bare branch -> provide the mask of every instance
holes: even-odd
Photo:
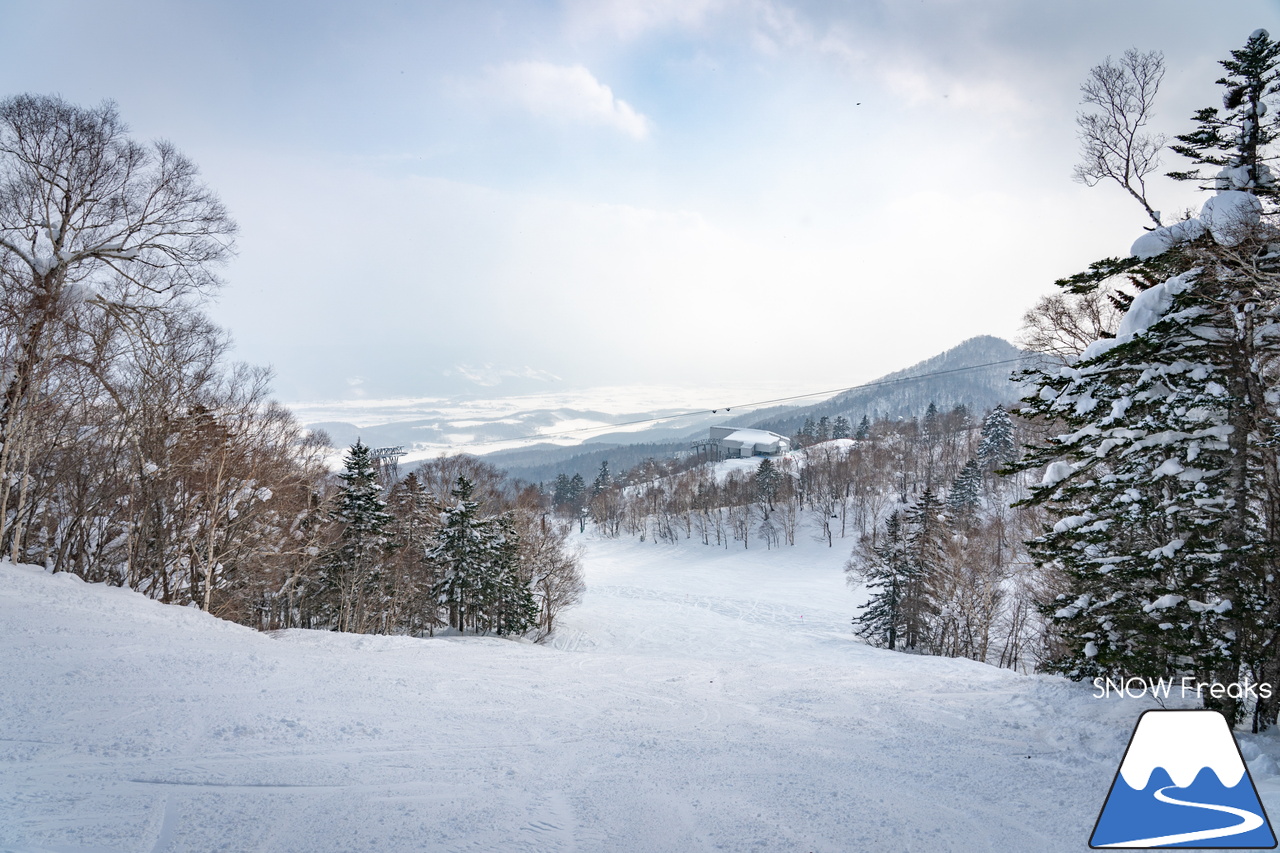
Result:
[[[215,194],[199,181],[197,168],[167,141],[145,145],[131,139],[112,102],[85,109],[52,96],[21,95],[0,100],[0,272],[13,287],[15,308],[27,318],[13,346],[4,388],[0,390],[0,444],[4,441],[9,422],[37,389],[33,377],[46,352],[45,343],[69,302],[83,301],[79,295],[114,291],[114,301],[123,305],[160,306],[189,294],[207,292],[220,284],[213,268],[231,254],[236,226]],[[73,284],[78,298],[66,300],[63,292]]]
[[[1138,201],[1157,227],[1161,225],[1160,214],[1148,204],[1145,178],[1159,168],[1159,154],[1167,140],[1163,135],[1146,133],[1145,129],[1154,115],[1153,104],[1165,71],[1163,55],[1157,51],[1142,53],[1130,48],[1118,63],[1113,63],[1109,56],[1103,64],[1093,67],[1081,88],[1083,104],[1095,108],[1093,112],[1082,112],[1077,115],[1082,157],[1074,172],[1074,179],[1091,187],[1104,180],[1114,180]]]
[[[1042,297],[1035,306],[1024,314],[1022,333],[1018,342],[1024,349],[1044,355],[1061,364],[1067,364],[1076,359],[1085,348],[1100,338],[1113,336],[1118,326],[1121,313],[1107,291],[1101,288],[1087,293],[1077,294],[1059,292]]]

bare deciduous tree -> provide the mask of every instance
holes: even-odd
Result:
[[[1019,342],[1023,348],[1049,357],[1064,364],[1078,356],[1088,346],[1097,340],[1114,334],[1119,324],[1121,313],[1110,291],[1099,289],[1088,293],[1078,294],[1059,292],[1043,296],[1023,315],[1023,327]]]
[[[1148,203],[1145,179],[1159,167],[1159,153],[1167,141],[1163,135],[1146,133],[1146,128],[1153,116],[1153,104],[1165,71],[1163,55],[1157,51],[1145,52],[1129,49],[1117,63],[1109,58],[1100,65],[1093,67],[1081,87],[1082,103],[1094,107],[1094,111],[1078,113],[1077,120],[1082,150],[1082,162],[1075,167],[1074,179],[1092,187],[1105,180],[1114,180],[1138,201],[1156,226],[1161,225],[1160,214]]]
[[[131,140],[112,102],[88,109],[72,105],[55,96],[19,95],[0,101],[0,274],[7,292],[6,311],[16,322],[0,370],[0,445],[5,442],[24,406],[39,396],[38,378],[41,361],[48,356],[54,327],[73,305],[92,300],[107,310],[130,311],[169,303],[189,292],[209,290],[219,283],[212,269],[230,253],[236,227],[215,194],[199,181],[196,166],[166,141],[145,145]]]
[[[521,569],[532,589],[538,610],[535,640],[541,642],[554,632],[556,618],[562,610],[580,603],[585,592],[585,583],[581,572],[582,548],[569,544],[570,524],[528,507],[522,507],[517,510],[515,521],[520,534],[520,558]]]

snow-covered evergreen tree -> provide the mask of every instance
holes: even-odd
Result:
[[[908,648],[928,648],[934,633],[934,618],[940,609],[936,594],[938,577],[945,569],[944,542],[948,534],[942,501],[927,487],[904,514],[908,551],[915,570],[907,585],[904,638]]]
[[[773,511],[773,500],[777,495],[783,475],[771,459],[766,457],[760,462],[754,475],[756,493],[758,500],[765,504],[769,511]]]
[[[449,626],[461,631],[507,634],[523,633],[537,622],[538,609],[528,579],[519,562],[519,538],[509,516],[481,517],[478,501],[473,500],[473,484],[461,474],[450,494],[455,501],[441,512],[441,525],[426,556],[436,568],[438,578],[432,589],[436,600],[448,613]]]
[[[569,476],[563,473],[559,473],[554,482],[552,496],[552,502],[554,506],[559,507],[568,505],[570,501],[571,482]]]
[[[807,416],[804,421],[800,430],[796,437],[796,442],[797,446],[802,447],[808,446],[817,441],[818,429],[817,425],[811,416]]]
[[[592,485],[590,494],[593,499],[610,487],[612,483],[612,478],[607,459],[603,460],[599,471]]]
[[[853,618],[854,632],[874,644],[890,648],[927,649],[933,628],[932,619],[938,608],[933,593],[935,576],[943,569],[942,545],[946,534],[942,504],[931,490],[926,489],[918,501],[904,510],[895,510],[887,517],[883,531],[871,547],[864,546],[861,555],[857,551],[845,567],[851,578],[861,580],[871,592],[863,611]]]
[[[935,402],[931,401],[928,406],[922,422],[923,437],[926,445],[931,446],[935,445],[940,439],[941,431],[940,416]]]
[[[970,459],[964,465],[954,480],[947,498],[947,506],[953,515],[962,516],[976,511],[981,504],[982,472],[980,467],[975,459]]]
[[[861,420],[853,437],[858,440],[864,440],[870,437],[871,427],[870,421],[868,415],[864,415]]]
[[[349,450],[344,461],[344,470],[338,475],[341,485],[330,517],[340,528],[338,540],[320,564],[320,598],[327,603],[326,610],[332,628],[337,631],[364,632],[370,629],[370,621],[381,608],[381,575],[391,546],[386,531],[393,518],[386,509],[370,448],[358,440]]]
[[[580,473],[575,473],[570,480],[568,490],[568,506],[573,516],[578,520],[580,532],[585,531],[585,522],[587,515],[587,510],[586,506],[588,497],[585,480]]]
[[[388,509],[394,519],[387,532],[396,546],[396,554],[384,583],[387,606],[382,616],[387,631],[394,630],[415,634],[433,630],[437,622],[437,606],[431,595],[433,581],[432,566],[427,557],[438,516],[438,508],[416,474],[412,472],[392,487],[388,499]]]
[[[1002,405],[997,405],[984,419],[976,458],[989,470],[998,469],[1014,459],[1016,454],[1013,424],[1008,413]]]
[[[1202,165],[1218,166],[1211,196],[1197,217],[1149,232],[1136,240],[1128,268],[1161,281],[1134,297],[1114,339],[1102,339],[1085,350],[1076,364],[1041,375],[1037,395],[1026,400],[1025,413],[1059,425],[1056,436],[1031,451],[1020,467],[1046,466],[1044,477],[1030,499],[1049,508],[1053,524],[1031,544],[1033,558],[1061,574],[1064,586],[1055,600],[1043,604],[1064,650],[1049,666],[1078,679],[1095,675],[1194,676],[1204,681],[1276,680],[1279,605],[1274,567],[1279,526],[1275,415],[1277,366],[1280,361],[1280,279],[1272,246],[1279,237],[1264,199],[1274,195],[1266,145],[1277,137],[1261,129],[1268,96],[1275,94],[1280,50],[1261,29],[1225,65],[1226,119],[1210,108],[1195,114],[1199,127],[1176,150]],[[1241,707],[1231,698],[1216,701],[1206,695],[1206,703],[1234,715]],[[1263,725],[1275,717],[1274,708],[1259,712]]]
[[[1196,674],[1208,680],[1232,665],[1234,628],[1227,612],[1244,604],[1235,583],[1250,573],[1261,539],[1231,491],[1233,400],[1228,366],[1214,339],[1227,332],[1203,291],[1216,289],[1194,270],[1139,295],[1125,321],[1158,301],[1166,303],[1160,320],[1143,329],[1121,326],[1126,340],[1044,380],[1028,411],[1061,420],[1064,431],[1028,457],[1048,466],[1042,483],[1033,489],[1033,500],[1048,505],[1056,522],[1031,545],[1033,558],[1062,568],[1071,586],[1046,610],[1069,641],[1069,652],[1052,666],[1072,676]]]
[[[1264,28],[1252,33],[1244,48],[1232,51],[1231,59],[1220,62],[1229,74],[1216,82],[1226,88],[1223,98],[1225,116],[1215,107],[1205,108],[1195,113],[1196,129],[1179,137],[1171,149],[1198,164],[1197,168],[1169,174],[1177,180],[1210,181],[1204,188],[1222,191],[1243,190],[1261,198],[1275,200],[1280,194],[1280,188],[1265,161],[1269,154],[1268,149],[1280,136],[1280,114],[1268,111],[1268,99],[1280,92],[1280,43],[1273,40]],[[1211,174],[1201,173],[1199,166],[1213,167]]]
[[[447,611],[449,626],[461,631],[475,627],[483,609],[484,588],[486,568],[493,558],[493,542],[479,514],[479,503],[472,499],[473,485],[465,476],[459,476],[450,494],[454,501],[441,512],[441,525],[427,556],[436,568],[437,577],[432,592],[438,604]]]
[[[539,608],[531,588],[530,579],[522,569],[519,559],[519,539],[510,515],[503,515],[489,521],[485,526],[491,538],[491,559],[482,578],[480,599],[484,605],[480,628],[502,635],[520,635],[537,624]]]
[[[895,650],[906,629],[906,616],[908,588],[918,573],[917,566],[910,556],[906,531],[900,511],[894,511],[886,519],[883,533],[866,561],[851,566],[853,575],[861,579],[869,593],[868,599],[861,612],[852,618],[854,633],[873,645]]]
[[[840,415],[835,418],[832,427],[832,437],[836,439],[843,439],[852,437],[852,427],[851,423],[847,417]]]

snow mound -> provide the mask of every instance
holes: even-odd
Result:
[[[1130,251],[1131,255],[1143,259],[1153,258],[1176,246],[1199,238],[1207,231],[1219,245],[1230,247],[1238,244],[1259,224],[1262,207],[1256,195],[1239,187],[1248,186],[1247,176],[1243,177],[1235,170],[1225,170],[1218,175],[1219,186],[1235,187],[1230,189],[1223,189],[1205,202],[1199,215],[1169,226],[1159,227],[1139,237],[1133,244]]]
[[[1218,245],[1231,247],[1239,244],[1259,222],[1262,211],[1261,203],[1255,194],[1239,190],[1227,190],[1219,193],[1205,202],[1200,217]]]
[[[1205,231],[1204,223],[1199,218],[1191,218],[1172,225],[1159,227],[1140,236],[1131,246],[1131,255],[1145,260],[1158,256],[1179,244],[1192,241],[1200,237]]]
[[[1190,289],[1200,269],[1194,269],[1147,289],[1136,296],[1121,321],[1115,337],[1096,341],[1082,352],[1079,360],[1087,361],[1097,357],[1117,346],[1131,341],[1161,320],[1169,311],[1175,296]]]

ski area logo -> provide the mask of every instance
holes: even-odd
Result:
[[[1144,848],[1189,847],[1217,849],[1274,848],[1277,842],[1226,718],[1216,711],[1148,710],[1140,717],[1096,824],[1090,842],[1090,848]]]

